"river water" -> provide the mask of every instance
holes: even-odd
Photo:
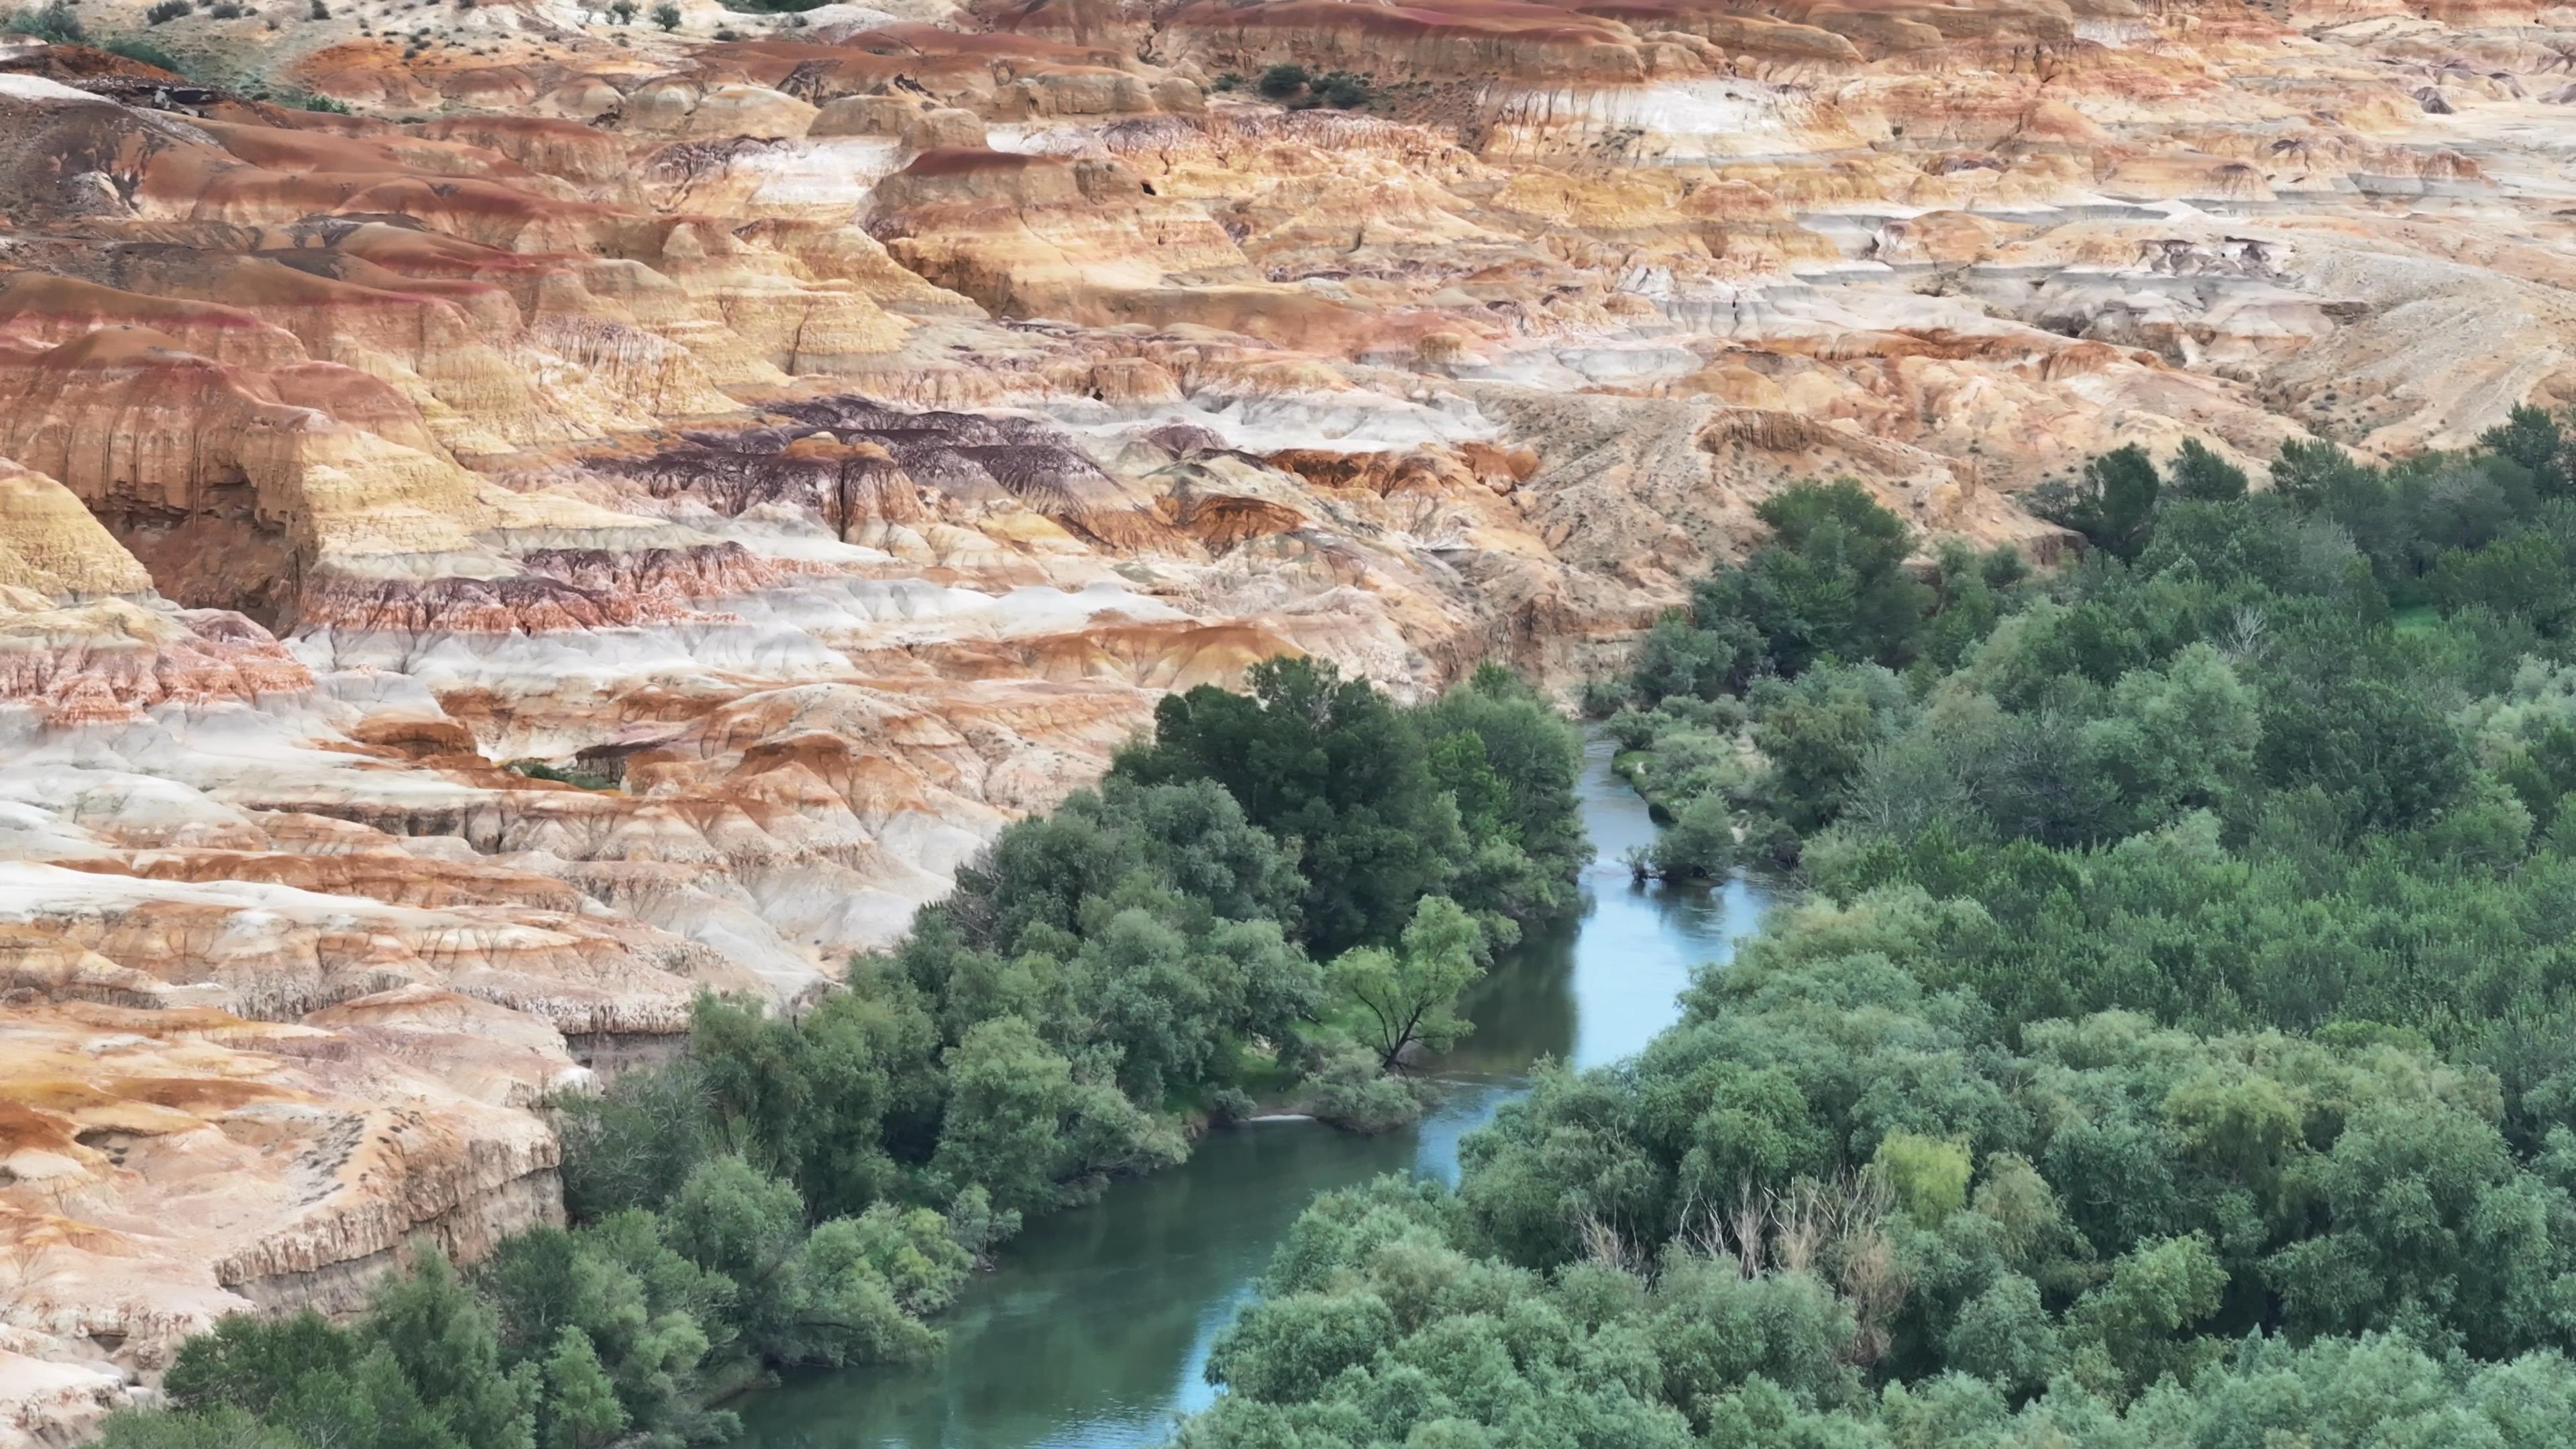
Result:
[[[1729,958],[1735,941],[1757,928],[1768,896],[1740,880],[1719,889],[1636,887],[1618,862],[1626,847],[1650,840],[1656,830],[1639,798],[1611,773],[1607,742],[1588,746],[1579,798],[1597,857],[1585,874],[1581,917],[1529,935],[1477,987],[1467,1006],[1476,1032],[1434,1067],[1441,1105],[1412,1130],[1364,1138],[1300,1120],[1258,1123],[1209,1134],[1184,1166],[1114,1187],[1098,1205],[1037,1219],[942,1319],[949,1351],[928,1369],[877,1368],[810,1375],[738,1402],[752,1449],[1140,1449],[1165,1442],[1176,1420],[1212,1400],[1201,1373],[1214,1338],[1239,1309],[1290,1224],[1316,1194],[1398,1170],[1455,1179],[1458,1141],[1526,1087],[1529,1067],[1544,1055],[1591,1067],[1634,1054],[1678,1016],[1677,996],[1695,963]]]

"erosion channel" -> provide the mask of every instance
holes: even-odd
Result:
[[[928,1370],[872,1369],[812,1375],[740,1402],[750,1449],[1125,1449],[1164,1442],[1178,1414],[1203,1406],[1215,1391],[1201,1377],[1206,1354],[1297,1215],[1318,1193],[1401,1169],[1455,1178],[1459,1140],[1527,1086],[1530,1067],[1544,1056],[1592,1067],[1633,1054],[1678,1016],[1677,996],[1695,963],[1728,958],[1736,941],[1757,928],[1770,896],[1740,879],[1717,889],[1632,886],[1619,857],[1657,831],[1643,802],[1611,771],[1608,741],[1590,742],[1579,794],[1594,851],[1579,916],[1528,935],[1477,988],[1470,1013],[1477,1031],[1434,1068],[1441,1104],[1416,1128],[1376,1137],[1353,1136],[1306,1120],[1257,1122],[1210,1135],[1184,1167],[1115,1187],[1101,1204],[1036,1221],[947,1316],[948,1353]]]

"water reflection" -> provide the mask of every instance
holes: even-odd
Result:
[[[1528,1067],[1543,1056],[1593,1066],[1635,1053],[1678,1014],[1675,999],[1697,962],[1722,958],[1758,924],[1766,897],[1741,881],[1715,891],[1635,887],[1618,861],[1627,846],[1650,840],[1655,829],[1638,799],[1610,774],[1608,745],[1597,740],[1587,754],[1582,808],[1597,851],[1580,917],[1531,934],[1478,986],[1467,1007],[1478,1030],[1437,1067],[1442,1106],[1410,1131],[1363,1139],[1307,1123],[1261,1123],[1211,1136],[1184,1167],[1115,1188],[1103,1205],[1038,1220],[1007,1252],[1002,1268],[977,1280],[946,1320],[950,1352],[927,1370],[863,1370],[810,1376],[738,1403],[755,1449],[1124,1449],[1161,1443],[1178,1416],[1205,1406],[1213,1394],[1200,1375],[1213,1338],[1238,1308],[1291,1222],[1315,1194],[1405,1168],[1454,1181],[1458,1141],[1525,1086]]]

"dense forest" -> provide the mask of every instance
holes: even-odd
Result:
[[[1686,995],[1684,1019],[1635,1061],[1579,1075],[1555,1070],[1465,1146],[1457,1189],[1394,1179],[1324,1197],[1302,1219],[1207,1371],[1230,1391],[1182,1430],[1187,1449],[1647,1449],[1695,1444],[1901,1449],[2568,1445],[2576,1434],[2576,1023],[2576,441],[2529,408],[2470,452],[2372,468],[2325,446],[2285,448],[2266,490],[2197,445],[2163,468],[2123,448],[2039,501],[2084,543],[2078,562],[2040,579],[2013,556],[1919,543],[1854,484],[1795,487],[1762,507],[1770,539],[1651,631],[1631,677],[1596,688],[1630,775],[1674,824],[1634,869],[1676,879],[1747,866],[1795,871],[1808,895]]]
[[[713,997],[700,1000],[684,1057],[557,1103],[569,1227],[527,1231],[466,1273],[426,1251],[351,1325],[239,1315],[183,1345],[163,1384],[170,1410],[117,1415],[106,1429],[108,1449],[585,1449],[722,1443],[740,1426],[713,1403],[778,1367],[918,1360],[941,1346],[928,1318],[949,1303],[975,1264],[1031,1215],[1089,1200],[1112,1178],[1180,1161],[1197,1126],[1283,1100],[1363,1130],[1407,1121],[1419,1105],[1404,1064],[1462,1034],[1456,998],[1524,922],[1565,910],[1587,850],[1575,807],[1576,731],[1509,672],[1489,667],[1438,700],[1409,708],[1317,661],[1287,657],[1254,668],[1245,694],[1203,687],[1161,701],[1152,733],[1121,754],[1103,784],[1007,828],[893,951],[853,960],[844,986],[791,1016]]]

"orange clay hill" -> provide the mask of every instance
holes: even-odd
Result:
[[[562,1208],[539,1096],[670,1048],[703,989],[796,1004],[905,923],[1000,826],[1092,779],[1162,695],[1304,651],[1418,698],[1492,657],[1560,687],[1601,666],[1755,532],[1754,505],[1796,479],[1849,475],[1930,539],[2066,546],[2021,500],[2105,448],[2200,440],[2260,478],[2283,441],[2324,439],[2383,458],[2462,445],[2522,402],[2576,402],[2576,11],[2523,0],[970,0],[749,15],[687,0],[669,31],[546,0],[410,9],[377,0],[148,21],[145,0],[85,0],[88,35],[150,39],[175,70],[78,45],[0,36],[0,746],[0,1449],[66,1443],[163,1368],[178,1339],[243,1305],[348,1307],[424,1233],[464,1260]]]

